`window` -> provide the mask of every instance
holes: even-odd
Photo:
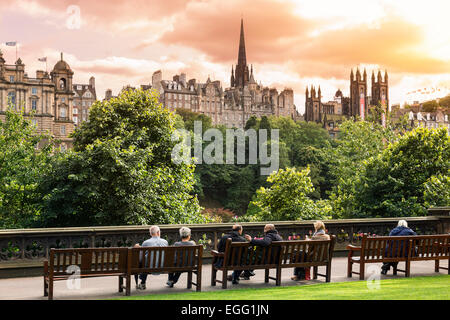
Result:
[[[67,116],[67,111],[65,107],[61,107],[60,110],[60,117],[62,118],[66,118]]]
[[[78,116],[73,116],[73,120],[75,124],[78,124]]]
[[[61,144],[60,148],[61,152],[65,152],[67,149],[66,145],[65,144]]]
[[[37,95],[37,88],[36,87],[32,87],[32,93],[33,95]]]
[[[33,99],[32,101],[31,99],[32,106],[32,110],[35,111],[37,110],[37,100]]]
[[[60,131],[61,135],[65,135],[66,133],[66,127],[67,126],[63,125],[60,127]]]
[[[14,76],[10,76],[10,78],[9,76],[10,82],[14,82]]]
[[[9,92],[8,95],[8,101],[11,105],[15,107],[16,103],[16,93],[14,92]]]
[[[73,110],[73,114],[76,115],[78,114],[78,108],[74,108]]]
[[[62,97],[61,100],[62,103],[65,103],[65,97]]]
[[[36,119],[32,119],[32,123],[36,128],[38,124]]]
[[[66,81],[63,77],[61,80],[60,78],[59,85],[60,89],[65,89],[66,87]]]
[[[82,90],[82,86],[81,85],[77,85],[77,90]]]

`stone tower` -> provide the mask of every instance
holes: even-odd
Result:
[[[371,97],[372,101],[371,102],[372,105],[376,106],[379,104],[383,105],[387,110],[389,110],[388,85],[388,74],[385,70],[384,81],[383,81],[380,70],[377,76],[377,80],[375,80],[375,76],[372,70],[371,92],[372,96]]]
[[[306,96],[305,105],[305,120],[307,121],[311,121],[320,122],[322,117],[321,106],[322,108],[321,99],[321,93],[320,86],[317,94],[316,96],[316,91],[314,87],[312,85],[310,91],[309,92],[307,87],[305,92]]]
[[[364,120],[366,116],[367,112],[367,77],[366,70],[364,70],[364,74],[362,77],[358,68],[356,73],[356,77],[354,77],[353,68],[351,72],[350,79],[350,112],[349,116],[353,116],[354,117],[358,116]]]

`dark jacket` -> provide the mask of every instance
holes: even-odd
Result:
[[[272,242],[277,241],[282,241],[282,239],[277,230],[268,230],[270,231],[266,232],[263,239],[252,239],[250,243],[252,245],[254,245],[264,247],[271,245]],[[265,256],[264,261],[266,261],[266,263],[278,263],[279,248],[275,248],[271,250],[271,254],[269,258],[268,253],[267,251]],[[258,257],[261,258],[261,256]]]
[[[389,236],[403,236],[418,235],[411,229],[406,227],[400,226],[395,228],[390,232]]]
[[[268,230],[270,231],[266,232],[263,239],[252,239],[250,243],[250,244],[260,246],[269,246],[272,242],[273,241],[282,241],[282,239],[277,230]]]
[[[224,234],[220,240],[218,246],[218,251],[220,252],[225,252],[226,240],[230,238],[232,239],[232,242],[246,242],[246,239],[240,235],[238,231],[231,231],[231,232]]]
[[[389,241],[385,251],[385,256],[388,257],[397,257],[399,252],[400,254],[403,252],[403,256],[407,257],[409,248],[409,243],[407,243],[406,248],[407,249],[403,250],[404,244],[405,241]],[[406,227],[400,226],[399,226],[395,228],[390,232],[389,236],[407,236],[418,235],[411,229]]]
[[[238,231],[231,231],[231,232],[224,234],[220,240],[217,248],[219,252],[224,252],[225,250],[227,238],[228,239],[232,238],[232,242],[246,242],[246,239],[240,235]],[[221,267],[223,264],[223,260],[225,260],[221,257],[220,256],[215,263],[216,267]],[[236,250],[235,254],[239,253]]]

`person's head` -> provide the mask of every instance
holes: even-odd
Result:
[[[180,236],[182,240],[187,241],[189,241],[191,236],[191,230],[189,228],[185,227],[181,227],[179,231]]]
[[[150,231],[150,235],[153,237],[160,237],[160,228],[157,226],[151,226],[149,230]]]
[[[264,228],[264,231],[265,233],[271,231],[271,230],[275,230],[275,228],[274,224],[266,224]]]
[[[406,220],[399,220],[397,227],[403,227],[408,228],[408,225]]]
[[[325,231],[325,226],[323,222],[319,220],[315,222],[314,225],[315,231],[317,232],[321,230]]]
[[[233,224],[232,230],[235,231],[236,231],[240,234],[242,234],[243,228],[241,225],[237,224],[235,224],[234,226]]]

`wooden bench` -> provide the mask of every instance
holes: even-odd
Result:
[[[128,262],[126,275],[120,276],[126,278],[126,296],[130,295],[130,276],[145,273],[149,274],[154,273],[163,273],[188,272],[187,288],[191,289],[194,284],[196,287],[196,291],[201,291],[201,284],[203,245],[196,245],[194,246],[179,246],[157,247],[148,247],[130,248],[128,252]],[[196,282],[192,281],[192,274],[196,274]]]
[[[268,283],[270,279],[275,281],[278,287],[281,283],[281,279],[282,269],[286,268],[305,267],[314,267],[314,280],[319,275],[325,277],[327,282],[330,282],[331,268],[331,263],[335,241],[335,236],[332,236],[331,240],[320,241],[312,240],[284,241],[273,242],[270,246],[265,247],[259,246],[254,246],[244,242],[235,242],[233,243],[231,239],[227,239],[224,253],[220,253],[215,250],[212,250],[213,257],[211,275],[211,286],[215,286],[217,282],[221,283],[223,289],[227,289],[227,279],[228,271],[235,270],[254,270],[261,269],[265,270],[265,282]],[[326,274],[321,274],[318,273],[318,266],[326,266]],[[270,269],[275,269],[276,273],[275,277],[270,277]],[[217,280],[217,271],[222,271],[222,276],[221,280]]]
[[[126,274],[127,268],[127,262],[128,248],[84,248],[76,249],[72,249],[50,249],[49,255],[49,259],[44,261],[44,296],[48,296],[49,301],[53,299],[54,281],[65,280],[72,278],[100,277],[107,276],[119,276],[119,292],[123,292],[120,277]]]
[[[439,273],[439,269],[449,269],[439,266],[439,260],[450,260],[449,247],[450,235],[435,235],[413,236],[395,236],[369,237],[364,233],[360,246],[348,245],[348,263],[347,276],[352,278],[352,274],[358,274],[362,281],[365,277],[365,264],[372,263],[405,262],[405,271],[395,267],[393,272],[395,276],[398,271],[405,273],[406,278],[410,276],[410,267],[411,261],[435,260],[435,271]],[[360,265],[360,272],[353,271],[353,264],[356,263]],[[359,256],[353,255],[358,252]]]

